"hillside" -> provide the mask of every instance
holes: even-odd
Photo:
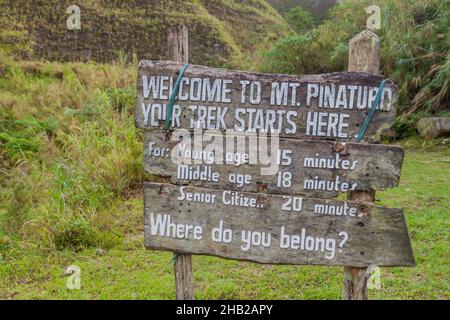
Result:
[[[277,39],[288,31],[288,27],[276,10],[263,0],[226,1],[210,0],[135,0],[125,1],[103,0],[90,0],[79,3],[81,11],[81,30],[67,30],[66,22],[70,14],[65,12],[74,1],[44,0],[37,1],[15,0],[0,0],[0,44],[16,55],[28,57],[33,55],[37,57],[52,60],[70,61],[74,60],[108,62],[118,58],[120,51],[130,57],[134,54],[139,58],[164,59],[166,51],[166,36],[168,27],[184,23],[190,28],[190,59],[192,63],[237,66],[252,62],[263,47]]]

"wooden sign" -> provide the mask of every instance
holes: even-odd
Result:
[[[173,251],[176,294],[178,299],[193,299],[192,254],[208,255],[263,263],[344,266],[344,298],[349,299],[367,299],[368,266],[414,266],[414,260],[403,211],[373,205],[375,191],[398,186],[404,153],[400,147],[370,144],[366,142],[379,142],[382,134],[394,124],[397,87],[388,79],[381,90],[383,77],[378,76],[380,41],[375,34],[364,32],[350,41],[349,72],[299,76],[261,74],[204,67],[165,61],[140,61],[138,73],[135,125],[144,130],[144,168],[151,175],[167,178],[167,183],[148,183],[144,185],[145,226],[144,231],[146,248]],[[186,27],[169,34],[169,47],[178,52],[168,58],[180,62],[187,62],[188,43]],[[363,138],[364,144],[354,143],[361,128],[367,129]],[[347,191],[349,202],[330,199]],[[171,96],[176,97],[169,117],[168,104]],[[368,111],[376,104],[375,114]]]
[[[346,141],[353,141],[375,99],[383,77],[371,74],[348,72],[299,76],[261,74],[189,65],[181,81],[171,120],[171,128],[175,129],[179,128],[192,129],[197,128],[223,131],[229,129],[245,132],[259,132],[278,133],[281,137],[292,138],[322,139]],[[181,68],[183,64],[171,62],[143,60],[139,65],[137,90],[138,94],[135,116],[136,127],[150,130],[163,128],[167,112],[166,107]],[[384,130],[388,129],[394,121],[397,90],[391,81],[387,81],[381,96],[381,103],[371,122],[366,134],[366,141],[377,141]]]
[[[337,265],[363,267],[371,265],[384,266],[413,266],[414,261],[402,209],[390,209],[369,204],[299,197],[238,192],[227,190],[216,190],[186,186],[175,186],[170,184],[148,183],[145,187],[145,244],[147,248],[206,255],[264,263],[279,264]]]
[[[255,140],[251,137],[244,137],[238,142],[229,136],[212,136],[210,144],[206,143],[200,148],[195,148],[195,138],[191,132],[176,138],[172,135],[171,141],[167,141],[167,135],[160,131],[145,132],[144,145],[144,168],[148,173],[159,176],[170,177],[173,183],[185,183],[212,188],[281,194],[299,194],[312,197],[331,198],[341,193],[356,190],[382,190],[398,186],[403,158],[403,148],[394,146],[319,141],[297,140],[281,138],[275,151],[271,149],[270,142],[267,142],[267,157],[261,156],[261,150],[251,150],[252,146],[256,149],[261,145],[261,141]],[[259,154],[263,159],[251,159],[252,154]],[[270,174],[264,174],[262,167],[274,171]],[[244,147],[242,152],[237,152],[238,147]],[[278,152],[273,159],[271,152]],[[216,149],[208,149],[212,144]],[[230,139],[234,144],[229,145]],[[179,159],[179,163],[173,162]]]
[[[345,192],[379,190],[398,186],[404,151],[400,147],[357,143],[352,142],[374,99],[382,77],[361,73],[340,73],[311,76],[266,75],[210,68],[190,65],[182,78],[172,115],[170,132],[163,131],[167,111],[166,107],[182,64],[177,63],[141,61],[139,68],[136,125],[144,130],[144,168],[152,175],[169,178],[173,184],[145,184],[145,247],[183,253],[204,254],[263,263],[337,265],[361,267],[373,264],[380,266],[412,265],[414,262],[402,210],[379,207],[372,204],[327,200]],[[396,88],[387,80],[381,103],[366,134],[374,141],[393,122]]]

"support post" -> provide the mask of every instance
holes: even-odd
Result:
[[[188,254],[174,253],[174,272],[175,280],[176,300],[194,300],[194,289],[192,265],[192,255]],[[184,25],[181,26],[170,28],[168,32],[168,43],[167,54],[168,60],[183,63],[188,63],[188,28]]]
[[[371,31],[365,30],[350,40],[349,47],[349,59],[348,72],[365,72],[378,75],[380,72],[380,41],[377,35]],[[368,268],[360,268],[349,266],[344,267],[343,299],[348,300],[367,300],[367,285],[370,274]],[[359,202],[373,203],[375,199],[375,190],[370,191],[361,191],[349,192],[347,199]]]

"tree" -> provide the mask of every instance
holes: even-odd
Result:
[[[296,6],[286,13],[285,18],[288,23],[296,33],[300,34],[304,33],[309,30],[314,26],[314,19],[312,15],[301,7],[300,6]]]
[[[449,116],[450,82],[450,30],[447,25],[450,14],[450,0],[378,0],[378,4],[382,9],[382,28],[377,32],[381,39],[382,67],[382,74],[394,81],[399,88],[398,100],[398,112],[406,118],[423,113]],[[279,73],[313,74],[346,70],[347,66],[349,40],[366,27],[367,14],[365,8],[371,4],[373,0],[346,0],[333,8],[326,19],[308,32],[288,36],[278,41],[276,45],[265,53],[261,68],[264,72]],[[301,25],[297,28],[293,27],[297,23],[306,23],[301,17],[302,10],[290,10],[286,16],[293,29],[305,30]],[[407,127],[411,127],[411,123],[407,123]]]
[[[306,35],[301,35],[293,34],[284,38],[277,43],[272,50],[265,52],[260,70],[264,72],[275,73],[300,74],[306,74],[311,70],[307,67],[314,64],[306,63],[309,57],[303,53],[307,49],[311,42],[311,38]]]

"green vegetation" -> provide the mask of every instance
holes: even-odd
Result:
[[[409,1],[389,0],[365,1],[349,0],[331,9],[330,17],[311,31],[290,35],[280,41],[269,51],[265,53],[261,70],[265,72],[280,72],[298,74],[312,74],[324,72],[342,71],[347,69],[348,45],[349,40],[366,27],[367,14],[364,9],[371,4],[380,5],[382,29],[378,31],[382,46],[382,72],[399,86],[399,114],[404,116],[399,121],[398,127],[410,126],[411,120],[408,116],[414,117],[414,113],[420,111],[426,114],[443,112],[449,108],[448,102],[450,98],[450,32],[448,26],[450,11],[450,0],[432,0]],[[399,136],[404,136],[405,132],[399,132]]]
[[[47,253],[63,248],[80,249],[97,245],[108,246],[116,243],[118,237],[114,232],[107,209],[123,196],[129,194],[140,187],[142,180],[140,132],[134,129],[133,115],[135,69],[118,64],[104,65],[72,63],[63,65],[54,63],[16,62],[2,55],[0,59],[0,69],[3,75],[0,81],[0,150],[1,170],[0,217],[2,233],[12,237],[9,241],[20,240],[23,245],[38,246],[40,250]]]
[[[314,19],[310,13],[302,9],[302,7],[298,6],[292,9],[285,14],[285,19],[296,33],[304,33],[311,29],[314,23]]]
[[[108,209],[109,220],[100,223],[109,228],[113,225],[121,240],[103,253],[94,247],[74,252],[69,249],[54,251],[45,255],[26,245],[14,245],[9,237],[4,237],[0,245],[3,249],[3,260],[0,264],[0,297],[11,299],[49,298],[54,299],[174,299],[173,263],[171,253],[144,250],[143,245],[143,207],[142,198],[139,193],[129,199],[123,198]],[[377,194],[378,204],[394,207],[404,207],[417,265],[413,268],[382,268],[381,278],[382,290],[369,290],[369,298],[374,299],[448,299],[449,277],[450,268],[447,259],[450,253],[448,236],[450,203],[450,189],[448,183],[450,176],[449,160],[450,154],[448,146],[435,142],[425,144],[417,140],[408,140],[403,143],[407,151],[400,187]],[[208,257],[194,256],[194,273],[196,288],[196,299],[341,299],[342,267],[282,266],[262,265]],[[64,269],[73,264],[81,266],[82,290],[67,290],[66,285],[67,277],[63,277]]]
[[[338,2],[335,0],[268,0],[268,2],[272,4],[275,8],[283,14],[288,11],[295,7],[300,6],[307,11],[310,12],[317,21],[323,20],[327,15],[327,11]]]

